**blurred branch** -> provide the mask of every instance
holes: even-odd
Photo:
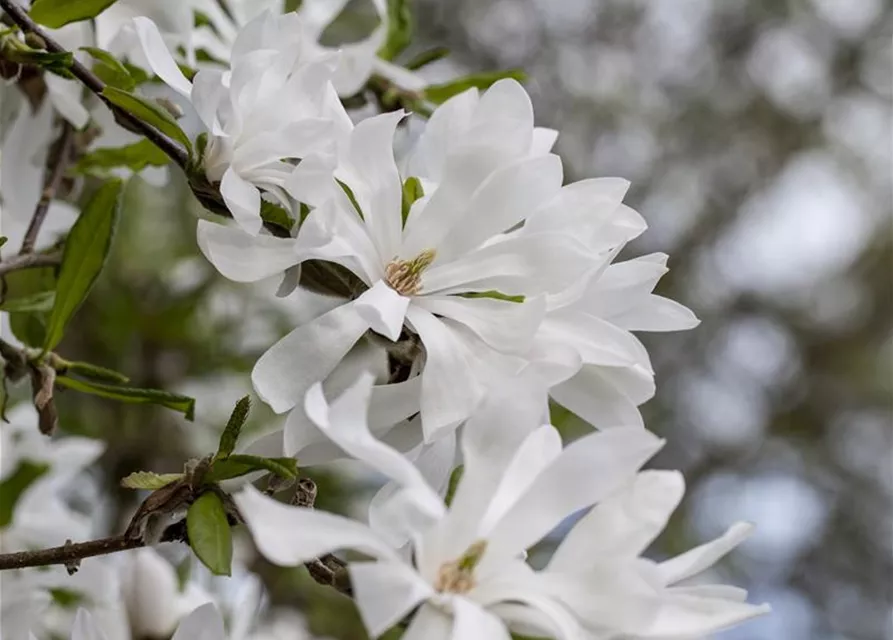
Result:
[[[0,262],[0,276],[18,270],[60,265],[61,259],[61,253],[26,253],[15,256]]]
[[[188,158],[185,150],[181,148],[155,128],[109,102],[103,95],[106,84],[75,58],[69,71],[85,86],[102,100],[114,113],[121,124],[144,136],[156,145],[182,169],[187,170]],[[54,53],[69,53],[66,49],[53,39],[33,21],[24,9],[14,0],[0,0],[0,6],[13,22],[25,32],[37,35],[46,45],[47,50]]]
[[[20,255],[28,254],[33,251],[41,227],[46,217],[51,202],[55,196],[60,185],[67,165],[71,157],[74,135],[74,129],[70,123],[63,121],[62,131],[57,142],[56,155],[53,159],[51,171],[35,209],[20,248]]]

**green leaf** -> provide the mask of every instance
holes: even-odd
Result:
[[[0,305],[0,310],[10,312],[30,312],[35,311],[42,312],[49,311],[53,306],[55,298],[55,291],[43,291],[27,296],[5,300]]]
[[[21,64],[38,66],[45,70],[66,78],[74,78],[70,70],[73,64],[74,58],[72,52],[50,52],[33,49],[26,44],[14,39],[6,39],[0,42],[0,51],[5,59]]]
[[[94,47],[81,47],[81,50],[85,51],[93,57],[96,61],[91,70],[106,84],[125,91],[133,91],[137,85],[137,83],[123,63],[110,53],[102,49]]]
[[[469,298],[487,298],[499,300],[516,303],[522,303],[526,300],[524,295],[508,295],[495,290],[487,290],[489,291],[477,292],[469,292],[458,294],[462,297]]]
[[[48,590],[55,605],[63,609],[75,609],[88,600],[84,593],[78,590],[63,588],[52,588]]]
[[[445,505],[450,506],[455,496],[455,494],[464,472],[464,465],[460,465],[452,471],[449,479],[447,491],[445,498]]]
[[[242,454],[232,454],[226,458],[215,460],[204,478],[204,482],[213,483],[245,475],[257,471],[268,471],[281,477],[293,479],[297,477],[297,459],[288,457],[271,458]]]
[[[55,382],[61,386],[85,393],[132,404],[157,404],[183,413],[186,419],[192,421],[194,417],[195,400],[193,398],[160,390],[135,388],[101,383],[97,382],[72,378],[66,375],[58,375]]]
[[[506,78],[512,78],[520,82],[526,80],[526,74],[520,70],[509,70],[505,71],[487,72],[469,75],[446,84],[427,86],[424,91],[425,97],[430,101],[436,104],[441,104],[450,98],[471,88],[486,89],[499,80]]]
[[[86,378],[102,382],[107,382],[115,384],[125,384],[129,382],[129,378],[123,374],[113,370],[86,362],[74,361],[66,363],[64,373],[73,374]]]
[[[416,70],[443,58],[450,54],[450,50],[445,47],[436,47],[420,53],[411,59],[405,66],[406,69],[411,70]]]
[[[271,224],[281,228],[288,237],[294,225],[294,221],[283,207],[267,201],[262,200],[260,214],[263,221],[267,225]]]
[[[0,248],[1,248],[7,243],[8,239],[8,237],[4,236],[0,236]]]
[[[44,344],[46,337],[46,314],[39,312],[22,312],[10,314],[10,327],[13,334],[16,338],[28,346],[37,348]]]
[[[148,166],[166,166],[170,161],[169,157],[151,142],[145,139],[122,147],[99,148],[83,156],[73,168],[75,172],[103,175],[108,169],[126,167],[135,172],[140,171]]]
[[[30,461],[22,460],[14,472],[6,477],[0,484],[0,530],[12,522],[16,504],[27,488],[49,470],[49,465]]]
[[[182,473],[159,474],[145,471],[138,471],[130,474],[122,479],[120,483],[122,487],[133,489],[139,489],[156,490],[168,485],[179,480],[183,477]]]
[[[231,576],[232,550],[232,539],[230,527],[222,500],[214,491],[208,491],[200,496],[190,507],[187,513],[187,533],[190,546],[201,561],[215,575]]]
[[[363,213],[361,208],[351,187],[342,181],[336,178],[336,181],[342,189],[347,196],[360,218],[363,219]]]
[[[416,177],[410,177],[403,183],[402,198],[402,219],[404,226],[407,220],[413,203],[420,198],[424,196],[424,192],[420,180]]]
[[[9,400],[9,394],[7,384],[7,376],[4,370],[0,369],[0,420],[7,423],[9,422],[6,416],[6,411]]]
[[[392,60],[405,50],[410,43],[413,29],[410,7],[410,0],[388,0],[387,15],[387,32],[385,41],[379,50],[377,56],[385,60]]]
[[[32,4],[29,12],[32,19],[40,24],[55,29],[70,23],[94,18],[116,1],[114,0],[35,0]]]
[[[47,333],[44,345],[44,352],[54,349],[62,339],[66,325],[87,296],[106,261],[110,248],[119,213],[118,201],[122,182],[116,179],[109,181],[100,187],[85,206],[66,239],[58,281],[55,301],[47,325]]]
[[[251,404],[250,396],[246,395],[237,402],[225,428],[220,438],[217,452],[215,458],[219,460],[228,457],[234,450],[238,440],[241,430],[247,419]]]
[[[107,86],[101,94],[113,104],[123,109],[134,116],[153,126],[167,136],[180,143],[192,157],[192,146],[188,137],[169,112],[151,100],[113,87]]]

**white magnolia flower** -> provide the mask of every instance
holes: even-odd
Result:
[[[49,604],[51,600],[50,594],[37,586],[34,582],[32,572],[12,571],[6,571],[0,578],[0,636],[5,640],[29,640],[30,631],[35,628]]]
[[[230,70],[202,69],[191,82],[183,75],[167,48],[156,26],[146,18],[134,18],[134,26],[152,70],[173,89],[191,101],[208,134],[202,165],[209,180],[220,185],[221,194],[236,221],[253,235],[261,230],[261,190],[276,198],[285,207],[291,206],[283,187],[294,167],[287,159],[302,158],[310,154],[331,155],[340,132],[350,127],[350,121],[331,85],[330,79],[337,61],[335,56],[307,57],[298,34],[298,18],[294,13],[276,17],[266,12],[245,26],[234,43]]]
[[[214,605],[209,603],[197,608],[181,622],[173,636],[172,640],[226,640],[226,636],[223,619]],[[71,635],[71,640],[119,640],[107,636],[97,624],[88,610],[80,609],[77,613]]]
[[[426,356],[420,379],[381,387],[375,394],[388,413],[387,427],[420,411],[426,441],[466,419],[481,400],[490,381],[521,368],[545,309],[545,295],[561,292],[597,266],[594,255],[571,234],[547,231],[506,238],[502,233],[525,220],[561,194],[562,170],[560,159],[547,151],[555,136],[534,128],[531,100],[516,81],[500,81],[481,96],[471,91],[448,103],[442,120],[435,114],[430,137],[423,136],[417,155],[425,160],[424,196],[414,202],[404,222],[401,202],[404,179],[396,166],[391,141],[402,114],[391,113],[364,120],[354,128],[334,175],[344,188],[318,180],[315,189],[299,164],[290,192],[298,199],[315,205],[295,239],[250,237],[220,225],[199,223],[199,242],[205,254],[226,277],[247,282],[275,275],[311,257],[335,262],[352,271],[367,289],[359,297],[294,330],[270,349],[257,363],[251,377],[260,396],[278,413],[296,406],[312,384],[326,378],[367,329],[395,342],[406,329],[419,338]],[[290,456],[306,435],[307,419],[300,410],[291,413],[286,431],[286,451]],[[462,124],[452,137],[447,124]]]
[[[563,448],[559,434],[550,424],[531,431],[520,442],[514,425],[501,423],[499,410],[468,424],[463,436],[464,472],[451,505],[447,507],[410,462],[371,435],[365,417],[372,381],[362,378],[329,407],[317,385],[308,395],[305,407],[320,429],[346,452],[394,480],[402,488],[378,508],[377,529],[341,516],[277,503],[249,486],[234,498],[262,555],[279,566],[294,566],[336,550],[353,549],[372,559],[348,564],[355,599],[368,631],[375,638],[415,610],[404,639],[509,639],[509,630],[566,640],[619,637],[697,637],[766,611],[740,602],[741,591],[723,587],[682,589],[670,585],[703,570],[740,541],[749,527],[737,524],[726,537],[665,563],[653,564],[638,556],[660,530],[678,501],[681,478],[676,474],[643,474],[634,480],[637,470],[663,443],[644,429],[630,428],[593,433]],[[600,502],[572,531],[545,571],[536,572],[524,560],[525,552],[572,513]],[[412,542],[409,550],[398,548],[393,541],[403,535]]]

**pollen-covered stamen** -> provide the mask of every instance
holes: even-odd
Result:
[[[395,259],[385,267],[385,280],[389,286],[402,295],[409,296],[419,293],[421,286],[420,278],[423,271],[432,264],[436,256],[436,251],[432,249],[426,249],[413,259],[409,260],[401,260]]]
[[[487,548],[487,540],[479,540],[471,545],[458,560],[446,563],[440,567],[435,587],[438,592],[462,594],[470,591],[476,584],[474,578],[474,570],[482,558]]]

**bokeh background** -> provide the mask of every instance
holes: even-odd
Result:
[[[882,0],[417,0],[414,52],[444,44],[453,54],[425,72],[441,81],[464,71],[525,68],[540,125],[557,128],[568,179],[619,175],[633,182],[626,202],[641,212],[651,227],[624,255],[668,252],[671,270],[657,290],[692,307],[703,321],[694,332],[644,337],[657,369],[658,395],[644,407],[647,425],[669,441],[654,466],[682,469],[689,487],[685,501],[653,552],[659,558],[715,536],[738,518],[755,522],[757,534],[718,568],[719,578],[750,588],[754,601],[770,601],[775,613],[721,636],[726,640],[879,640],[890,637],[893,606],[893,414],[893,229],[891,225],[891,108],[893,5]],[[319,311],[318,301],[277,300],[267,291],[233,285],[220,278],[200,258],[193,237],[198,206],[176,178],[167,190],[132,181],[113,258],[59,352],[129,373],[136,384],[185,391],[199,397],[197,422],[189,425],[170,413],[66,394],[59,399],[62,429],[104,437],[109,443],[100,474],[112,497],[101,499],[108,529],[120,527],[136,504],[133,493],[114,489],[119,478],[137,469],[177,472],[185,457],[210,451],[234,401],[250,390],[246,373],[257,356],[298,319]],[[301,570],[284,572],[254,561],[276,605],[304,609],[316,630],[336,638],[364,639],[348,601],[310,582]],[[321,474],[320,506],[344,510],[371,492],[364,478],[349,471]],[[276,427],[271,415],[259,409],[251,424],[260,431]],[[582,427],[557,409],[555,419],[571,436]],[[362,22],[363,9],[351,3],[345,20]]]

